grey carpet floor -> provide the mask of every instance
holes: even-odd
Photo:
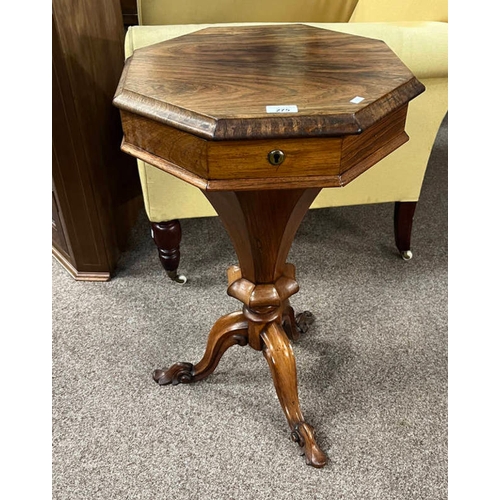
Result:
[[[413,240],[414,259],[405,263],[398,256],[393,243],[392,205],[385,204],[310,211],[298,232],[288,260],[297,266],[300,291],[292,300],[296,310],[313,310],[317,323],[293,346],[297,359],[300,398],[305,417],[317,430],[317,439],[331,460],[323,470],[307,467],[290,435],[263,355],[248,348],[234,347],[227,351],[215,373],[199,384],[159,387],[151,379],[152,370],[179,361],[198,361],[203,354],[208,330],[219,316],[240,308],[237,302],[226,295],[226,267],[237,262],[229,241],[217,217],[183,221],[182,270],[190,277],[186,286],[169,282],[160,266],[144,215],[135,226],[128,252],[124,253],[115,277],[109,283],[82,283],[73,281],[57,263],[53,262],[53,498],[59,500],[96,499],[372,499],[437,500],[447,498],[447,124],[445,119],[435,143],[414,223]]]

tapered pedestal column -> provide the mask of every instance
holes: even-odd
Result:
[[[230,314],[218,320],[210,333],[204,358],[197,364],[177,363],[166,369],[154,371],[154,379],[161,384],[191,383],[200,380],[212,373],[224,352],[232,345],[250,345],[254,350],[262,351],[268,363],[280,403],[290,426],[292,439],[302,447],[307,463],[315,467],[323,467],[328,459],[316,443],[314,429],[305,421],[298,400],[296,363],[290,340],[297,338],[298,330],[289,298],[299,290],[293,265],[285,262],[298,227],[320,189],[285,190],[205,193],[219,215],[230,236],[239,260],[239,266],[232,266],[228,271],[228,294],[243,302],[243,312]],[[305,329],[313,316],[306,313],[300,321]]]

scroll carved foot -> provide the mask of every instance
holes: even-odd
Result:
[[[293,441],[299,444],[299,445],[303,450],[307,464],[317,468],[321,468],[327,463],[327,457],[317,444],[315,438],[315,433],[314,428],[305,422],[301,422],[294,427],[291,436]]]
[[[316,443],[313,428],[305,422],[299,403],[295,357],[289,340],[282,327],[277,323],[269,323],[261,335],[264,344],[263,353],[269,365],[278,397],[292,432],[292,439],[300,445],[304,452],[307,464],[319,468],[326,464],[327,458]]]
[[[312,324],[314,323],[315,319],[314,315],[309,311],[305,311],[301,313],[299,313],[296,317],[296,322],[298,330],[302,333],[307,333],[307,332]]]
[[[241,346],[247,345],[248,341],[248,324],[242,312],[236,312],[231,314],[224,316],[217,321],[210,332],[205,353],[200,362],[193,366],[191,363],[176,363],[170,367],[154,371],[153,378],[158,384],[163,385],[171,384],[176,385],[180,383],[192,383],[203,379],[209,376],[216,368],[222,356],[229,347],[237,344]]]
[[[283,313],[283,328],[289,338],[294,341],[298,340],[301,334],[306,334],[310,326],[314,323],[315,319],[314,315],[309,311],[305,311],[296,315],[293,308],[288,304]]]
[[[193,370],[194,366],[190,363],[176,363],[168,369],[159,369],[154,371],[153,375],[153,379],[160,385],[166,385],[168,384],[177,385],[180,383],[187,383],[192,382],[193,376]]]

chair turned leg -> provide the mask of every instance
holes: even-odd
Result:
[[[403,260],[409,260],[413,257],[411,250],[411,236],[414,213],[418,202],[395,202],[394,219],[395,242]]]
[[[178,283],[184,284],[188,278],[177,273],[180,259],[180,253],[179,249],[182,234],[179,220],[165,221],[167,222],[152,223],[152,237],[158,249],[160,261],[170,279]]]

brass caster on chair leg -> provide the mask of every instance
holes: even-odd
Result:
[[[413,255],[411,251],[412,250],[408,250],[400,252],[401,256],[403,260],[407,261],[412,259]]]
[[[184,284],[187,282],[187,278],[186,276],[177,274],[177,273],[176,269],[175,271],[167,271],[167,274],[170,279],[175,282],[180,284]]]

